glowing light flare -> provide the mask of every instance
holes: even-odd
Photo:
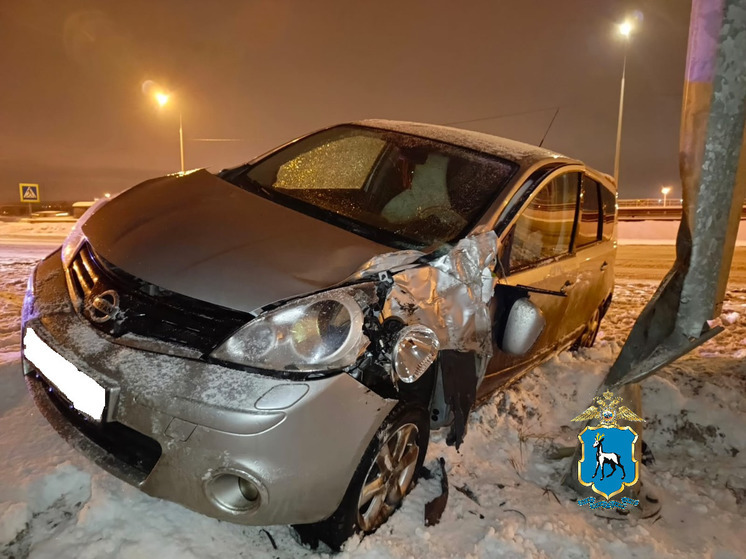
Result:
[[[629,37],[632,31],[632,26],[631,22],[627,21],[624,21],[624,22],[618,25],[618,30],[621,35],[626,38],[630,38]]]
[[[667,186],[661,188],[661,192],[664,196],[663,201],[663,205],[666,206],[667,204],[667,197],[670,192],[671,192],[672,188]]]
[[[170,95],[162,92],[157,92],[154,96],[154,97],[156,101],[159,105],[161,107],[165,106],[168,103]]]

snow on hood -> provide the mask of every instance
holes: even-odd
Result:
[[[270,303],[332,286],[349,276],[369,259],[391,249],[325,222],[312,218],[236,187],[201,169],[183,176],[166,176],[141,183],[120,195],[94,213],[83,226],[83,231],[96,252],[108,261],[130,274],[170,291],[238,310],[251,311]]]

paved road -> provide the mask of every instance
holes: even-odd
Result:
[[[36,239],[32,239],[12,237],[4,237],[0,236],[0,258],[28,258],[41,259],[59,247],[63,239],[47,239],[43,241]]]
[[[661,280],[674,262],[675,258],[675,246],[658,246],[648,245],[642,246],[632,245],[618,246],[616,265],[616,277],[620,279],[630,279]],[[730,274],[729,282],[733,284],[746,284],[746,247],[736,247]]]

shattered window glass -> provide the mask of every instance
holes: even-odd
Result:
[[[510,269],[514,270],[524,268],[540,261],[566,254],[569,250],[574,223],[578,192],[579,173],[566,173],[553,179],[545,185],[541,189],[519,216],[512,233],[512,243],[510,251]]]
[[[279,203],[395,248],[422,248],[458,240],[472,228],[515,173],[518,164],[488,155],[440,142],[396,132],[356,126],[340,126],[310,135],[271,153],[243,173],[229,179],[234,184]]]
[[[299,155],[280,166],[274,187],[280,189],[362,189],[374,165],[386,143],[379,138],[359,136],[352,136],[329,142]]]

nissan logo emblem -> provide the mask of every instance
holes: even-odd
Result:
[[[107,290],[96,296],[90,302],[87,309],[91,320],[97,323],[103,323],[115,318],[120,311],[119,306],[119,296],[117,292],[113,290]]]

